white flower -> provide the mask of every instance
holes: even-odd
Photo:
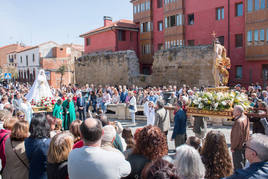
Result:
[[[204,107],[203,103],[200,103],[198,106],[199,109],[202,109]]]
[[[224,107],[225,106],[227,105],[226,101],[222,101],[221,103]]]

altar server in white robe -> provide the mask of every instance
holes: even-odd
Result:
[[[20,108],[25,114],[25,116],[27,120],[29,123],[30,124],[32,117],[33,111],[31,105],[27,100],[27,98],[23,97],[22,100],[23,100],[21,104]]]
[[[155,114],[154,103],[151,101],[147,101],[144,105],[144,111],[145,115],[147,118],[147,125],[154,125],[155,118]]]

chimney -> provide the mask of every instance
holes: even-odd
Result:
[[[103,17],[104,21],[104,26],[108,26],[108,25],[112,24],[112,18],[109,16],[105,16]]]

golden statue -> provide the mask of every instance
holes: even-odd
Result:
[[[228,83],[229,77],[229,73],[228,71],[231,67],[230,58],[226,57],[226,50],[223,46],[216,42],[215,44],[214,42],[214,46],[216,54],[216,59],[213,66],[213,74],[215,82],[215,87],[226,86]]]

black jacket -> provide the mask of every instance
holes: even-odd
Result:
[[[69,162],[65,161],[64,162],[58,163],[48,163],[47,168],[47,173],[48,179],[66,179],[68,176],[68,170],[67,163]]]

